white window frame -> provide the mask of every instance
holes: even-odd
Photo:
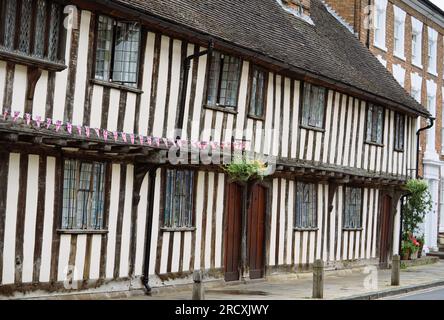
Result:
[[[406,58],[405,55],[405,22],[406,12],[401,9],[395,6],[394,7],[394,14],[395,18],[394,23],[394,55],[399,58],[403,60],[407,59]]]
[[[421,103],[422,95],[422,89],[421,91],[422,85],[422,78],[419,74],[414,72],[414,73],[411,74],[411,93],[412,97],[416,99],[418,103]]]
[[[417,44],[416,45],[416,51],[413,55],[413,51],[412,54],[412,63],[416,66],[420,68],[424,67],[423,66],[422,61],[422,41],[423,23],[415,18],[411,16],[412,22],[412,34],[416,35]],[[412,50],[414,48],[412,43]]]
[[[395,78],[402,87],[406,86],[405,85],[405,70],[401,65],[395,64],[393,66],[393,74]]]
[[[437,39],[438,35],[437,31],[430,27],[428,27],[428,72],[433,75],[437,76]]]
[[[386,42],[386,20],[387,4],[387,0],[375,0],[374,19],[374,46],[375,46],[384,51],[387,51]]]

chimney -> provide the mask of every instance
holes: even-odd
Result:
[[[310,16],[310,0],[282,0],[283,5],[297,12],[301,15]]]

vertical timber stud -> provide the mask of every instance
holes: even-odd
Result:
[[[316,299],[323,299],[323,295],[324,275],[324,262],[321,260],[316,260],[313,265],[313,298]]]
[[[151,244],[152,226],[153,212],[154,204],[155,186],[156,174],[158,167],[157,165],[150,167],[149,171],[148,194],[148,204],[146,222],[145,243],[145,247],[143,267],[143,273],[142,282],[146,290],[146,294],[150,294],[151,290],[149,283],[149,268],[150,254]]]
[[[400,256],[398,255],[394,255],[392,259],[392,266],[391,281],[391,285],[394,286],[399,286],[400,284],[400,271],[401,265]]]
[[[203,300],[205,299],[204,294],[204,290],[202,282],[202,271],[198,270],[197,270],[193,272],[193,282],[194,280],[193,287],[192,300]]]

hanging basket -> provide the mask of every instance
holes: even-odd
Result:
[[[224,171],[228,174],[231,180],[241,182],[246,182],[254,180],[262,180],[266,175],[267,168],[266,164],[258,160],[254,160],[242,159],[243,160],[236,161],[224,166],[223,167]]]

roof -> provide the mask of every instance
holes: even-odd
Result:
[[[243,48],[247,48],[265,57],[285,63],[297,69],[303,69],[310,73],[328,78],[338,83],[353,87],[372,96],[388,100],[397,105],[401,105],[419,114],[429,115],[428,111],[409,95],[369,50],[334,17],[329,13],[321,0],[311,0],[310,16],[314,24],[308,23],[283,9],[276,0],[158,0],[154,1],[140,0],[110,0],[114,3],[181,26],[196,32],[205,34]]]
[[[420,0],[418,1],[422,3],[432,10],[441,15],[444,16],[444,10],[443,10],[439,7],[430,1],[428,0]]]

